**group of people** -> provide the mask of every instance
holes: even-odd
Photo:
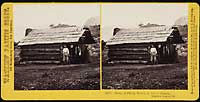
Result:
[[[178,60],[177,53],[177,49],[174,48],[177,46],[170,45],[172,46],[167,46],[161,47],[163,46],[159,45],[155,47],[155,45],[151,45],[149,48],[150,60],[151,64],[157,64],[159,60],[160,61],[161,60],[167,62],[177,62]]]
[[[84,61],[88,59],[88,57],[87,59],[89,53],[87,51],[87,47],[84,49],[86,50],[82,49],[83,51],[81,51],[80,47],[76,47],[72,45],[68,48],[65,44],[62,49],[62,53],[63,57],[62,56],[62,61],[64,64],[75,63],[81,63],[79,62]],[[157,64],[158,62],[158,53],[157,49],[154,45],[150,45],[152,46],[149,46],[148,50],[150,55],[150,63],[153,64]],[[70,52],[71,49],[71,54]]]
[[[68,64],[83,63],[88,63],[86,62],[90,59],[88,58],[89,56],[88,47],[86,46],[82,46],[82,49],[81,46],[77,46],[73,45],[67,46],[65,45],[61,47],[62,55],[62,63],[64,64]]]

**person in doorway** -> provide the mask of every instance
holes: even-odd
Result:
[[[84,63],[88,63],[89,61],[89,56],[88,45],[86,45],[84,49],[83,57]]]
[[[152,64],[156,64],[157,62],[157,50],[154,46],[153,44],[150,49],[150,56],[151,56],[150,60]]]
[[[74,45],[70,45],[70,60],[71,64],[75,64],[75,46]]]
[[[63,60],[64,64],[69,64],[69,50],[64,44],[63,51]]]
[[[81,59],[82,53],[80,46],[77,47],[78,52],[77,53],[78,59],[78,63],[81,63]]]

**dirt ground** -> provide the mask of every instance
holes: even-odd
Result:
[[[116,65],[107,64],[103,65],[103,89],[187,89],[187,63],[187,57],[185,56],[186,57],[181,57],[179,63],[171,64],[160,64],[154,65],[134,64],[114,64]]]
[[[15,66],[14,81],[14,86],[15,90],[97,90],[100,88],[100,84],[99,77],[100,79],[99,69],[99,65],[97,64],[81,64],[61,65],[57,65],[53,64],[51,65],[47,64],[45,65],[17,65]]]

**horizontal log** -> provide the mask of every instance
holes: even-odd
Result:
[[[109,54],[112,55],[149,55],[149,52],[145,51],[110,51]]]
[[[22,60],[58,60],[62,58],[59,56],[22,56],[22,58],[21,56]]]
[[[148,51],[148,49],[146,48],[110,48],[109,51]]]
[[[113,60],[115,61],[110,61],[114,63],[128,64],[140,63],[144,63],[145,64],[149,62],[145,60]]]
[[[150,59],[150,56],[146,56],[146,55],[143,56],[139,55],[141,56],[137,55],[125,55],[121,56],[107,56],[111,59],[124,60],[124,59],[131,60],[143,59],[144,60]]]
[[[28,45],[22,46],[20,47],[26,49],[39,48],[60,48],[61,44],[40,44],[42,45],[38,44],[40,45]]]
[[[146,47],[150,46],[150,44],[124,44],[120,45],[111,45],[107,47],[112,48],[132,48],[139,47],[137,48],[141,47],[148,48]]]
[[[149,61],[151,59],[149,58],[111,58],[111,57],[108,59],[113,60],[144,60]]]
[[[23,61],[23,63],[30,64],[46,64],[44,63],[48,64],[53,63],[57,64],[61,62],[59,61],[52,61],[48,60],[42,61],[43,60],[39,61]]]
[[[52,48],[44,49],[46,48],[37,48],[33,49],[22,49],[22,51],[60,51],[60,49]]]
[[[20,53],[61,53],[61,51],[57,51],[55,50],[51,51],[39,50],[21,50]]]
[[[23,58],[19,60],[22,61],[60,61],[60,59],[33,59],[27,58]]]
[[[112,52],[116,53],[114,52],[119,53],[127,53],[125,52],[130,53],[149,53],[149,51],[145,50],[106,50],[110,53],[114,53]]]
[[[149,55],[115,55],[117,56],[114,55],[110,57],[122,57],[126,58],[133,57],[134,58],[145,57],[149,58],[151,56]]]
[[[62,54],[57,52],[55,53],[51,53],[39,52],[37,53],[33,52],[35,53],[31,52],[24,52],[19,54],[21,55],[19,56],[50,56],[48,55],[53,56],[60,56]]]

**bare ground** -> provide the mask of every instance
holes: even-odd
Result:
[[[15,66],[14,81],[14,86],[15,90],[98,90],[100,87],[99,76],[100,78],[99,69],[99,65],[97,64],[84,64],[64,65],[59,65],[51,64],[53,65],[47,64],[45,65],[17,65]]]
[[[103,89],[187,89],[187,63],[187,57],[181,57],[179,63],[171,64],[160,64],[154,65],[134,64],[123,64],[103,65]]]

